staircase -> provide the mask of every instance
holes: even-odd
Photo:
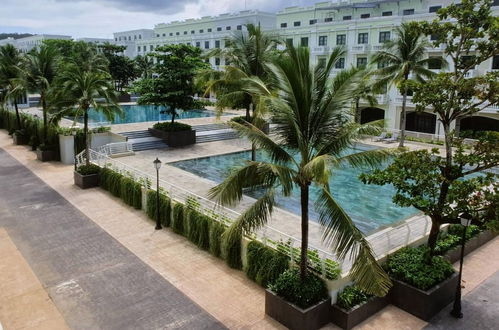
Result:
[[[224,124],[208,124],[204,125],[193,126],[193,129],[196,130],[196,143],[204,143],[224,140],[235,139],[239,137],[237,133]],[[133,151],[140,151],[154,149],[163,149],[168,148],[168,145],[161,139],[153,137],[148,130],[142,130],[138,131],[133,131],[117,133],[128,138],[128,142],[133,144]]]

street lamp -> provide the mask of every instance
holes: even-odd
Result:
[[[456,318],[462,318],[463,316],[461,304],[461,284],[462,274],[464,255],[467,227],[471,224],[472,216],[468,213],[463,213],[459,215],[463,230],[461,244],[461,248],[460,263],[458,281],[453,308],[450,314]]]
[[[75,172],[77,169],[77,161],[76,159],[77,153],[76,138],[77,132],[79,128],[78,126],[72,126],[71,129],[71,134],[73,137],[73,143],[74,161],[74,166]]]
[[[159,186],[159,170],[161,166],[161,162],[157,157],[153,162],[157,175],[157,180],[156,199],[156,225],[155,229],[157,230],[161,230],[162,228],[160,218],[160,205]]]

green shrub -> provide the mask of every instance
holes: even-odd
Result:
[[[289,257],[271,248],[265,246],[261,243],[256,241],[252,241],[248,244],[247,251],[247,262],[246,273],[249,278],[255,281],[259,284],[265,287],[270,283],[273,283],[283,272],[289,268]]]
[[[97,165],[93,164],[88,164],[90,165],[81,165],[75,170],[82,175],[87,175],[96,174],[100,172],[101,168]]]
[[[211,226],[210,224],[209,239],[209,252],[216,257],[221,257],[222,236],[225,231],[226,227],[222,224],[216,221],[212,221]]]
[[[447,233],[451,235],[455,235],[461,237],[462,237],[463,227],[462,225],[456,224],[450,224],[448,228]],[[468,240],[479,234],[481,230],[479,226],[475,225],[469,225],[466,231],[466,240]]]
[[[160,193],[159,204],[160,202],[160,220],[162,225],[169,228],[171,221],[171,203],[170,198]],[[147,204],[146,213],[152,220],[156,221],[157,213],[157,198],[156,191],[150,189],[147,194]]]
[[[442,255],[451,250],[461,245],[463,226],[456,224],[451,224],[448,228],[447,233],[441,232],[437,241],[435,249],[435,253]],[[480,227],[475,225],[471,225],[467,227],[466,236],[466,242],[480,233]]]
[[[189,131],[193,128],[191,126],[183,123],[176,122],[170,123],[172,122],[160,122],[162,123],[157,123],[153,125],[153,128],[159,130],[167,132],[188,131]]]
[[[271,284],[269,287],[273,292],[287,301],[296,305],[301,308],[307,308],[316,304],[328,298],[328,291],[325,282],[315,274],[309,273],[307,277],[302,281],[300,277],[299,269],[288,269],[278,277],[274,284]]]
[[[183,205],[179,203],[175,203],[173,207],[172,216],[172,222],[171,226],[174,232],[181,235],[184,235],[185,228],[184,221],[184,209]]]
[[[121,177],[121,188],[120,195],[125,203],[132,206],[136,209],[142,209],[142,192],[141,185],[130,178],[126,177]]]
[[[394,278],[404,282],[422,290],[427,290],[440,283],[452,275],[454,272],[452,265],[446,260],[439,256],[435,256],[430,259],[428,264],[426,258],[429,252],[427,246],[422,246],[417,248],[409,247],[404,247],[389,257],[386,265],[388,273]]]
[[[108,191],[113,195],[117,197],[122,197],[120,196],[121,190],[121,179],[124,176],[108,168],[103,168],[100,173],[100,186],[104,189]]]
[[[237,269],[241,269],[242,267],[241,251],[242,233],[240,230],[237,230],[236,234],[229,239],[229,236],[223,238],[222,245],[222,254],[226,262],[229,267]]]
[[[368,301],[373,296],[365,293],[361,289],[354,285],[351,285],[344,288],[342,292],[338,294],[336,304],[340,307],[346,310],[349,310],[356,306],[364,303]]]
[[[188,226],[188,234],[187,236],[191,242],[192,242],[202,249],[207,250],[209,249],[209,235],[210,225],[213,220],[206,216],[193,209],[188,209],[186,210],[189,225]]]

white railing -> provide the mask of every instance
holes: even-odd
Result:
[[[441,135],[428,133],[413,131],[405,130],[405,136],[417,138],[426,139],[433,141],[437,140],[444,141],[445,139],[445,135]],[[397,132],[395,133],[400,133],[400,129],[388,129],[386,130],[392,133]]]
[[[389,227],[367,237],[377,257],[382,258],[400,247],[408,245],[426,236],[431,228],[429,218],[418,216],[405,221],[395,227]],[[169,182],[159,179],[160,190],[174,200],[185,204],[189,201],[195,200],[200,210],[214,219],[228,225],[237,219],[241,215],[236,211],[222,206],[210,200]],[[101,167],[109,168],[133,179],[149,189],[156,190],[156,177],[132,167],[103,153],[90,150],[90,162]],[[275,247],[280,244],[286,245],[290,251],[301,249],[301,240],[285,233],[271,226],[267,225],[251,237],[267,245]],[[315,251],[320,260],[320,270],[326,278],[326,259],[338,261],[337,257],[332,253],[316,246],[309,244],[309,250]],[[348,274],[352,264],[352,260],[344,260],[340,265],[344,275]],[[85,163],[85,150],[76,156],[77,167]]]
[[[351,47],[351,51],[356,52],[366,52],[370,49],[370,45],[366,44],[361,44],[363,45],[355,45]]]
[[[99,152],[108,156],[117,155],[115,154],[133,153],[133,144],[129,142],[114,142],[116,143],[111,143],[104,145],[99,148]]]

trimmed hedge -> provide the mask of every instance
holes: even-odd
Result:
[[[222,239],[222,255],[226,262],[229,267],[237,269],[242,269],[242,259],[241,254],[242,246],[242,232],[238,230],[234,236],[230,239]]]
[[[184,217],[184,207],[183,205],[179,203],[175,203],[173,207],[172,216],[172,222],[171,226],[174,232],[181,235],[184,235],[185,230]]]
[[[268,247],[257,241],[252,241],[248,244],[247,251],[247,266],[245,270],[248,277],[264,287],[266,287],[271,283],[275,282],[280,275],[289,268],[289,264],[290,258],[287,256],[273,249]]]
[[[200,248],[204,250],[209,250],[210,242],[209,236],[210,232],[210,227],[214,222],[208,217],[193,209],[187,208],[186,211],[186,216],[188,220],[188,229],[187,238],[196,245]]]
[[[160,208],[159,213],[161,224],[166,227],[169,227],[171,223],[171,202],[170,198],[160,192],[159,204],[160,202]],[[152,220],[156,220],[157,214],[157,198],[156,191],[152,190],[147,191],[147,204],[146,213]]]
[[[102,168],[100,172],[100,186],[104,189],[108,191],[115,196],[120,198],[128,205],[132,206],[137,209],[142,209],[142,196],[141,185],[132,179],[112,170],[108,168]]]

